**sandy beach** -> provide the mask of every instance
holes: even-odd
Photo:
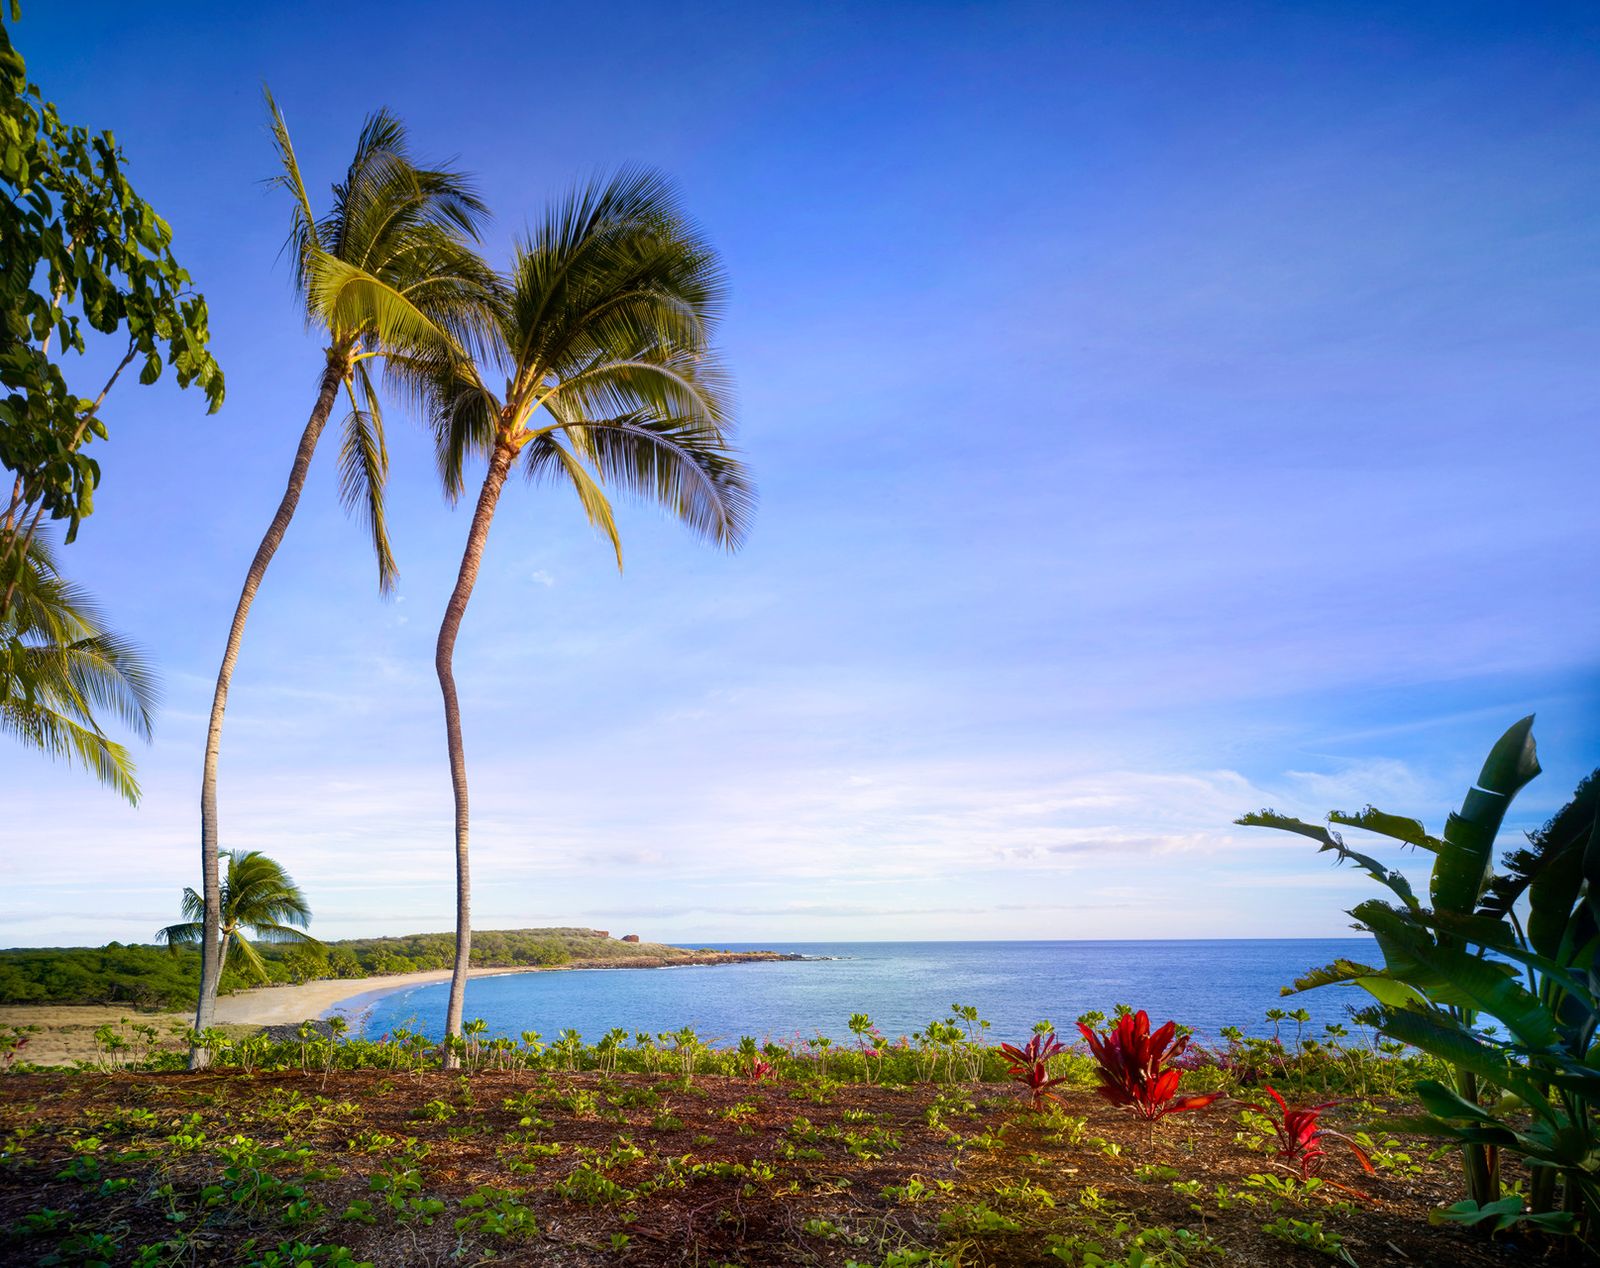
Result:
[[[127,1037],[134,1026],[153,1026],[164,1036],[162,1046],[183,1047],[179,1038],[193,1020],[190,1013],[142,1013],[134,1009],[103,1005],[43,1005],[0,1005],[0,1027],[37,1028],[20,1058],[35,1064],[63,1064],[96,1057],[95,1031],[110,1024]],[[449,980],[449,969],[360,978],[319,980],[302,984],[265,986],[222,996],[217,1003],[217,1024],[224,1028],[293,1024],[329,1013],[345,1001],[361,996],[374,997],[417,985]],[[526,968],[490,968],[471,970],[470,977],[553,970],[530,966]]]
[[[364,978],[320,980],[296,985],[276,985],[255,988],[220,997],[217,1004],[217,1022],[226,1025],[274,1025],[295,1023],[327,1014],[343,1002],[359,996],[377,996],[419,985],[450,980],[451,970],[442,969]],[[470,970],[469,977],[540,970],[499,968]]]
[[[64,1064],[97,1057],[96,1029],[109,1025],[134,1042],[136,1026],[154,1026],[163,1037],[157,1047],[184,1048],[182,1037],[192,1021],[192,1013],[147,1013],[114,1005],[0,1004],[0,1028],[34,1029],[19,1059],[39,1065]],[[290,1025],[324,1016],[357,999],[362,1006],[383,995],[418,985],[448,981],[452,971],[441,969],[398,974],[262,986],[219,997],[215,1021],[220,1028],[244,1032],[260,1026]],[[565,972],[617,968],[636,970],[661,966],[661,960],[648,956],[600,957],[561,966],[498,966],[469,970],[471,978],[538,972]],[[673,960],[675,964],[706,964],[789,957],[769,952],[694,952]]]

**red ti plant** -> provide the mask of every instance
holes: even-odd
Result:
[[[1326,1155],[1322,1140],[1330,1137],[1340,1139],[1349,1147],[1368,1174],[1374,1174],[1374,1169],[1366,1153],[1353,1141],[1341,1133],[1320,1126],[1318,1120],[1321,1112],[1340,1103],[1332,1101],[1311,1106],[1291,1108],[1280,1094],[1270,1085],[1263,1085],[1278,1107],[1276,1118],[1267,1107],[1256,1104],[1247,1106],[1268,1118],[1278,1138],[1279,1148],[1276,1156],[1300,1171],[1302,1179],[1309,1179],[1321,1166]]]
[[[1048,1061],[1065,1048],[1054,1033],[1034,1034],[1023,1048],[1003,1043],[999,1045],[999,1050],[1008,1062],[1010,1078],[1028,1087],[1032,1096],[1032,1107],[1036,1110],[1041,1108],[1045,1099],[1059,1100],[1049,1089],[1064,1081],[1063,1077],[1050,1078],[1048,1074]]]
[[[1169,1021],[1152,1034],[1145,1010],[1120,1017],[1113,1028],[1098,1034],[1082,1021],[1077,1024],[1100,1068],[1098,1093],[1112,1105],[1131,1107],[1140,1118],[1152,1123],[1168,1114],[1203,1108],[1223,1096],[1221,1092],[1176,1097],[1182,1070],[1168,1064],[1187,1049],[1188,1037],[1177,1037],[1176,1022]]]
[[[750,1078],[752,1082],[760,1082],[772,1075],[775,1067],[769,1062],[758,1056],[751,1056],[750,1061]]]

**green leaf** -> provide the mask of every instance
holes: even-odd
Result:
[[[1533,1050],[1555,1047],[1561,1040],[1556,1018],[1542,1002],[1519,982],[1512,967],[1474,955],[1457,947],[1434,942],[1424,929],[1392,918],[1394,913],[1385,912],[1383,921],[1376,920],[1370,910],[1376,903],[1356,908],[1352,914],[1365,915],[1387,957],[1394,956],[1389,968],[1393,974],[1423,990],[1434,1002],[1484,1012],[1505,1026],[1518,1041]]]
[[[1532,714],[1512,726],[1496,742],[1484,764],[1477,785],[1468,792],[1460,811],[1450,816],[1444,834],[1444,848],[1439,852],[1430,887],[1434,908],[1464,914],[1474,910],[1489,884],[1494,843],[1513,798],[1540,771],[1532,734]]]
[[[1355,815],[1335,811],[1329,814],[1330,822],[1371,832],[1436,853],[1443,849],[1443,842],[1427,833],[1420,820],[1388,814],[1370,805]]]
[[[1470,1226],[1488,1223],[1492,1231],[1501,1231],[1514,1225],[1523,1213],[1523,1199],[1516,1195],[1482,1205],[1471,1199],[1458,1202],[1447,1208],[1430,1213],[1430,1221],[1436,1224],[1455,1223]]]
[[[1358,865],[1374,879],[1388,888],[1410,907],[1419,906],[1408,881],[1400,872],[1386,868],[1375,858],[1349,848],[1338,835],[1319,825],[1311,824],[1269,809],[1263,809],[1240,817],[1235,823],[1242,826],[1259,826],[1297,833],[1319,842],[1321,852],[1333,851],[1337,854],[1340,862],[1349,861]]]
[[[1381,1003],[1396,1007],[1404,1007],[1414,1004],[1426,1005],[1426,1000],[1421,992],[1406,983],[1387,976],[1381,971],[1359,963],[1341,959],[1328,966],[1312,970],[1295,981],[1292,990],[1286,989],[1285,994],[1296,993],[1327,985],[1349,983],[1361,987]]]
[[[1520,1067],[1513,1065],[1501,1050],[1479,1039],[1454,1019],[1437,1013],[1426,1014],[1412,1009],[1384,1009],[1380,1023],[1383,1033],[1490,1081],[1514,1093],[1546,1117],[1552,1116],[1549,1102]]]
[[[1576,1231],[1576,1216],[1569,1212],[1542,1212],[1535,1214],[1525,1212],[1521,1196],[1511,1196],[1483,1205],[1469,1199],[1430,1213],[1430,1222],[1436,1224],[1453,1223],[1471,1226],[1487,1224],[1493,1232],[1503,1231],[1519,1223],[1530,1225],[1550,1234],[1569,1235]]]
[[[1542,866],[1528,888],[1529,911],[1526,925],[1529,944],[1542,955],[1555,957],[1560,955],[1585,881],[1585,854],[1590,845],[1586,842],[1563,849]]]
[[[1435,1117],[1447,1120],[1465,1118],[1479,1123],[1500,1126],[1499,1121],[1489,1111],[1435,1080],[1423,1080],[1418,1083],[1414,1089],[1420,1103]]]
[[[1477,782],[1479,788],[1509,798],[1514,797],[1524,786],[1541,773],[1532,731],[1535,715],[1528,715],[1509,728],[1496,743],[1484,763]]]

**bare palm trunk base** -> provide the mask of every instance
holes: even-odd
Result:
[[[266,571],[282,541],[302,493],[309,466],[348,368],[346,355],[330,350],[315,404],[301,438],[281,503],[252,560],[233,618],[214,693],[203,766],[201,801],[202,828],[203,920],[201,974],[195,1022],[197,1037],[212,1029],[225,949],[220,923],[220,901],[217,782],[221,735],[229,688],[238,659],[247,618]],[[190,1069],[199,1069],[210,1065],[211,1052],[198,1040],[190,1050]]]
[[[453,652],[465,610],[476,581],[495,509],[516,450],[504,442],[496,444],[473,516],[457,580],[445,610],[436,645],[436,669],[443,698],[454,800],[457,885],[457,922],[455,955],[446,1017],[445,1068],[456,1068],[460,1062],[450,1043],[461,1036],[465,991],[471,951],[468,786],[459,706],[453,674]]]

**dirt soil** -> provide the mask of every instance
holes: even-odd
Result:
[[[1281,1241],[1263,1226],[1284,1217],[1333,1230],[1356,1265],[1509,1265],[1534,1263],[1540,1250],[1428,1224],[1428,1212],[1460,1197],[1451,1160],[1366,1176],[1349,1154],[1330,1153],[1323,1188],[1274,1212],[1267,1190],[1247,1177],[1274,1173],[1270,1156],[1241,1146],[1238,1104],[1168,1118],[1151,1130],[1087,1092],[1066,1092],[1064,1110],[1084,1123],[1035,1115],[1010,1087],[817,1085],[699,1076],[691,1085],[666,1075],[574,1073],[338,1073],[47,1074],[0,1077],[0,1230],[0,1263],[51,1264],[64,1230],[106,1230],[120,1247],[111,1263],[130,1264],[136,1249],[184,1234],[187,1246],[151,1263],[245,1264],[283,1241],[341,1244],[377,1266],[494,1262],[523,1265],[879,1265],[896,1250],[935,1249],[955,1265],[1084,1263],[1081,1250],[1051,1255],[1051,1234],[1117,1245],[1139,1229],[1191,1230],[1212,1240],[1187,1262],[1285,1268],[1339,1263],[1327,1253]],[[507,1191],[537,1219],[537,1232],[503,1236],[461,1203],[485,1186]],[[408,1172],[407,1137],[428,1147],[414,1163],[419,1197],[444,1201],[431,1220],[418,1213],[396,1218],[373,1176]],[[260,1168],[230,1166],[216,1151],[235,1136],[307,1152]],[[557,1191],[582,1167],[597,1181],[584,1190]],[[273,1178],[304,1190],[304,1202],[271,1187]],[[61,1212],[48,1232],[36,1231],[46,1208]],[[371,1215],[342,1218],[352,1205],[371,1202]],[[1217,1186],[1257,1200],[1217,1199]]]

